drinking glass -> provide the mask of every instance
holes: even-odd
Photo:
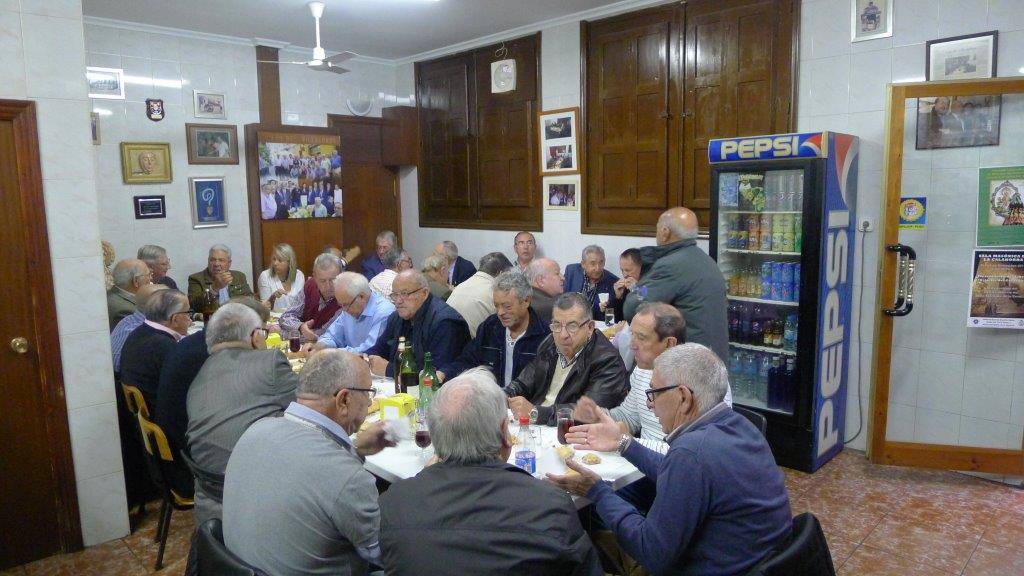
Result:
[[[564,445],[567,444],[565,437],[566,432],[575,424],[572,417],[572,410],[567,408],[562,408],[557,410],[557,438],[559,443]]]
[[[421,460],[426,459],[425,450],[431,443],[431,439],[429,429],[425,418],[421,418],[417,423],[415,434],[415,442],[417,446],[421,448]]]
[[[299,351],[301,347],[301,337],[294,337],[289,340],[289,348],[291,352],[295,353]]]

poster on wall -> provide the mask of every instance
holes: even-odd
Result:
[[[902,230],[924,230],[926,226],[927,212],[927,197],[902,197],[899,209],[899,228]]]
[[[224,201],[225,195],[223,177],[189,177],[189,186],[192,211],[192,220],[194,229],[218,227],[224,227],[228,225]]]
[[[1024,250],[975,250],[973,260],[968,326],[978,328],[991,328],[1024,329]]]
[[[334,143],[305,142],[310,138],[296,134],[294,142],[258,142],[259,179],[262,220],[298,218],[324,218],[341,215],[341,157],[338,145]]]
[[[1024,166],[981,168],[979,172],[979,191],[977,233],[976,246],[1005,246],[1024,245],[1024,179]]]

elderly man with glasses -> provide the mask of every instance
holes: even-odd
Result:
[[[160,373],[164,360],[176,343],[186,335],[191,321],[188,300],[186,295],[176,290],[164,289],[149,295],[141,309],[145,319],[142,325],[130,333],[121,349],[120,358],[121,362],[120,373],[122,382],[139,388],[145,399],[150,413],[155,412]]]
[[[306,344],[303,348],[306,352],[331,348],[339,348],[352,353],[360,354],[369,349],[379,338],[389,317],[396,311],[392,302],[380,296],[372,291],[364,275],[352,272],[342,272],[335,281],[335,297],[338,302],[341,313],[315,344]]]
[[[537,413],[537,422],[554,426],[556,422],[556,410],[563,408],[572,409],[579,398],[586,395],[599,406],[606,408],[618,406],[628,393],[628,376],[623,362],[617,350],[600,331],[595,330],[590,302],[579,293],[564,293],[554,301],[553,316],[549,326],[552,334],[539,345],[535,359],[503,389],[509,398],[509,406],[516,417]]]
[[[386,440],[382,423],[376,423],[359,432],[375,394],[367,366],[358,356],[339,350],[327,350],[312,357],[299,375],[295,401],[289,404],[281,418],[264,418],[247,429],[235,445],[227,466],[224,491],[223,528],[226,546],[245,562],[269,574],[363,574],[380,562],[378,497],[374,477],[362,467],[364,458],[395,444]]]
[[[189,388],[186,402],[188,421],[186,436],[190,455],[203,477],[214,481],[196,481],[195,514],[197,526],[212,518],[220,518],[224,471],[235,444],[249,426],[261,418],[280,414],[294,400],[298,378],[283,353],[277,349],[267,349],[266,341],[267,331],[261,318],[254,310],[240,303],[230,302],[217,310],[205,327],[207,347],[210,354]]]
[[[450,365],[462,351],[469,339],[469,330],[466,322],[456,310],[429,292],[427,279],[420,271],[406,270],[396,276],[393,283],[393,290],[390,298],[397,309],[389,318],[383,331],[377,341],[366,353],[372,373],[394,376],[398,360],[398,348],[399,338],[404,337],[407,345],[412,347],[416,369],[423,367],[424,352],[431,352],[435,368],[440,372],[451,372]]]

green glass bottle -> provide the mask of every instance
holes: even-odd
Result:
[[[418,374],[415,369],[415,365],[413,351],[411,343],[405,342],[404,349],[400,351],[400,368],[398,375],[399,391],[403,393],[414,393],[418,391]],[[400,349],[403,347],[400,341]]]

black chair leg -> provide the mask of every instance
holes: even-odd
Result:
[[[161,529],[161,536],[159,548],[154,570],[158,571],[162,569],[162,562],[166,544],[169,534],[169,526],[173,510],[165,501],[165,506],[166,514],[160,518]]]
[[[163,498],[158,518],[158,522],[157,529],[156,533],[154,537],[154,543],[159,542],[162,536],[163,523],[163,519],[169,508],[169,504],[167,500]]]

